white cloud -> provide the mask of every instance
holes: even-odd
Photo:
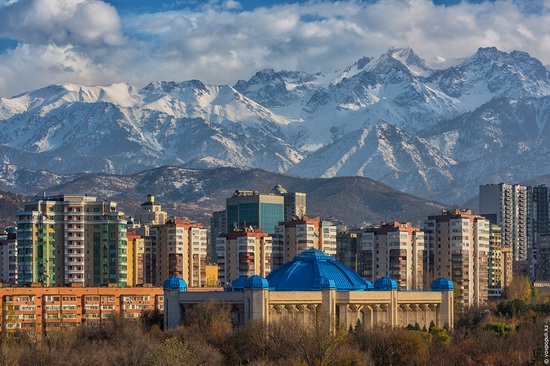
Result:
[[[104,84],[114,82],[117,76],[116,69],[102,64],[98,64],[85,55],[81,54],[70,46],[58,46],[51,44],[42,46],[31,46],[27,44],[23,44],[1,56],[0,57],[0,90],[9,91],[4,95],[9,96],[24,90],[39,88],[51,84],[53,79],[56,83],[75,83],[75,79],[79,84],[89,85]]]
[[[95,0],[20,0],[6,3],[0,8],[0,36],[14,39],[25,42],[31,42],[40,44],[49,43],[54,43],[58,45],[75,44],[81,45],[92,44],[120,45],[124,40],[120,32],[120,20],[115,8],[101,1]]]
[[[471,56],[479,47],[494,46],[504,51],[525,50],[546,64],[550,64],[550,0],[539,0],[534,6],[526,7],[518,0],[503,0],[478,4],[463,3],[450,7],[436,6],[425,0],[383,0],[373,3],[350,1],[333,2],[321,1],[241,11],[240,3],[233,1],[214,2],[201,7],[200,11],[183,10],[141,14],[127,13],[121,20],[113,7],[96,0],[22,0],[0,9],[0,35],[25,43],[0,58],[0,95],[8,95],[52,83],[67,82],[93,84],[126,81],[141,86],[153,80],[182,80],[196,78],[208,83],[234,83],[239,79],[246,79],[261,68],[313,71],[332,70],[350,65],[362,56],[377,56],[393,46],[411,47],[421,56],[429,60],[437,56],[446,58]],[[15,72],[33,76],[39,70],[42,74],[35,77],[15,78]]]

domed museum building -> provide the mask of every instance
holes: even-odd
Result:
[[[173,328],[180,324],[189,308],[197,304],[209,301],[214,301],[230,305],[234,326],[242,325],[252,320],[260,320],[271,322],[290,317],[297,321],[333,319],[339,324],[349,327],[359,323],[366,328],[372,328],[377,326],[402,327],[417,323],[428,328],[432,320],[437,327],[453,326],[453,283],[445,278],[440,278],[432,282],[431,291],[398,291],[396,282],[388,277],[379,278],[373,284],[359,276],[356,272],[317,249],[308,249],[297,256],[291,261],[277,268],[265,278],[256,275],[249,277],[240,277],[232,281],[231,285],[223,291],[205,291],[189,292],[184,280],[174,275],[164,282],[164,315],[165,329]]]

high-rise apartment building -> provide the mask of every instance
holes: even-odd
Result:
[[[298,192],[288,192],[283,194],[284,200],[284,221],[290,221],[294,218],[300,218],[306,215],[306,193]]]
[[[0,237],[0,276],[1,274],[0,282],[8,284],[17,284],[17,245],[16,232],[14,231],[12,232],[8,232]]]
[[[18,213],[17,227],[18,249],[18,284],[40,283],[45,286],[61,286],[75,284],[86,286],[98,286],[112,284],[127,286],[127,254],[126,221],[123,213],[118,211],[115,202],[97,201],[95,197],[83,195],[68,195],[46,196],[35,196],[35,201],[25,203],[23,211]]]
[[[128,286],[132,286],[143,285],[145,280],[144,263],[145,265],[145,239],[137,234],[135,229],[127,232],[128,252],[127,250],[128,258]]]
[[[210,233],[208,249],[207,254],[207,261],[213,263],[217,263],[217,259],[216,240],[219,235],[223,233],[227,232],[227,225],[226,210],[213,212],[210,221]]]
[[[534,275],[536,280],[550,281],[550,232],[538,234],[538,239],[537,258],[534,267]]]
[[[217,251],[219,275],[219,282],[224,285],[241,276],[251,276],[256,274],[265,277],[272,271],[272,237],[260,229],[254,230],[244,229],[221,234],[217,239]]]
[[[490,238],[490,221],[479,215],[472,214],[471,210],[462,210],[456,209],[452,211],[443,210],[442,214],[429,216],[424,222],[426,259],[424,266],[427,279],[442,277],[446,277],[455,282],[459,290],[459,301],[466,306],[477,305],[486,303],[488,299],[488,261]]]
[[[496,219],[494,223],[500,226],[502,231],[502,240],[503,246],[512,248],[515,263],[516,262],[526,262],[528,258],[528,226],[527,209],[528,205],[527,192],[527,187],[515,184],[515,185],[501,183],[497,184],[481,185],[479,189],[479,205],[481,215],[485,216],[496,215]]]
[[[177,275],[183,278],[190,287],[199,287],[206,286],[206,261],[207,239],[207,229],[199,224],[193,223],[188,220],[183,220],[177,218],[170,219],[163,225],[152,226],[150,230],[150,235],[146,238],[145,243],[146,262],[145,265],[146,280],[156,285],[160,285],[164,280],[173,275]],[[147,258],[147,253],[155,255]],[[147,274],[153,275],[147,279]]]
[[[337,231],[337,235],[336,239],[337,247],[335,259],[340,262],[346,265],[355,271],[359,273],[359,259],[361,255],[362,229],[357,229],[355,230],[351,230]]]
[[[226,233],[232,232],[235,229],[251,228],[256,229],[261,229],[265,233],[273,234],[276,225],[280,222],[284,220],[284,196],[273,193],[267,193],[263,194],[252,190],[236,190],[231,197],[226,199],[226,211],[227,223]]]
[[[405,290],[410,289],[423,289],[424,234],[421,228],[412,226],[411,222],[401,223],[396,221],[390,224],[383,223],[380,227],[368,228],[361,234],[361,243],[358,258],[358,273],[363,277],[373,282],[378,278],[388,276],[396,281],[399,289]]]
[[[319,217],[311,218],[304,216],[300,219],[294,217],[293,220],[281,222],[275,227],[275,232],[272,237],[273,259],[273,269],[281,265],[292,260],[297,255],[310,248],[318,249],[333,257],[336,257],[336,226],[327,221],[322,221]]]
[[[512,263],[511,248],[506,248],[502,246],[501,228],[498,225],[490,223],[490,242],[488,264],[488,293],[489,299],[497,300],[501,298],[502,292],[509,284],[512,278]]]
[[[538,185],[540,186],[527,187],[527,206],[528,228],[527,258],[529,266],[529,273],[530,277],[535,278],[535,263],[537,256],[538,240],[539,234],[548,233],[550,232],[550,199],[548,187],[544,185]]]

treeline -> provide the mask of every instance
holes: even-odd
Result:
[[[197,305],[187,311],[183,325],[175,329],[162,330],[163,316],[157,311],[145,313],[139,322],[116,318],[100,327],[88,327],[49,333],[39,341],[28,332],[0,333],[0,365],[42,365],[46,366],[67,365],[83,366],[122,365],[252,365],[260,366],[277,365],[313,366],[334,365],[340,366],[417,365],[503,365],[543,365],[548,357],[544,351],[545,327],[550,326],[550,299],[537,293],[528,278],[516,278],[505,294],[505,300],[483,307],[458,309],[454,328],[450,330],[436,327],[433,323],[427,328],[413,324],[401,329],[378,328],[367,330],[360,323],[353,327],[340,327],[325,319],[319,323],[308,324],[290,319],[267,326],[257,321],[236,329],[232,326],[230,309],[222,304],[210,302]]]
[[[546,314],[530,309],[520,317],[498,314],[497,307],[468,309],[460,316],[454,329],[449,331],[432,326],[424,331],[414,324],[407,329],[383,329],[365,330],[359,325],[354,328],[331,327],[328,321],[310,325],[289,321],[268,325],[254,322],[238,329],[231,327],[229,307],[216,303],[204,303],[188,311],[185,324],[175,329],[161,330],[162,316],[158,313],[147,313],[139,323],[117,318],[101,327],[76,329],[49,333],[39,343],[27,333],[3,333],[0,337],[0,365],[40,365],[49,366],[62,365],[89,366],[114,365],[282,365],[354,365],[358,366],[385,365],[543,365],[544,357],[544,329]]]

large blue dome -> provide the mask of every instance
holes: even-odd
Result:
[[[365,290],[369,287],[367,281],[360,277],[358,273],[319,250],[311,248],[303,252],[291,261],[279,267],[269,274],[266,278],[269,283],[270,290],[279,291],[317,291],[323,288],[334,288],[341,291]]]

